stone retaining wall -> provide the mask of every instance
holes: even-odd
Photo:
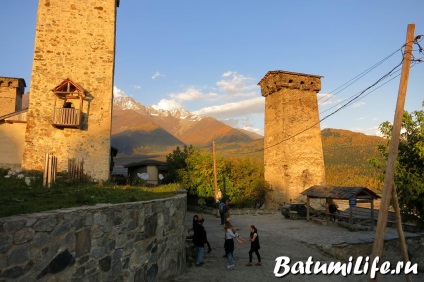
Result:
[[[361,256],[367,256],[372,257],[373,243],[371,239],[370,242],[352,242],[348,244],[330,245],[315,245],[319,250],[332,256],[342,261],[347,262],[351,256],[355,259]],[[422,233],[417,233],[416,236],[406,238],[409,259],[413,264],[417,263],[419,271],[420,270],[424,269],[424,254],[423,250],[424,242],[424,237]],[[402,261],[402,255],[399,243],[399,239],[395,238],[393,239],[385,239],[382,259],[380,259],[380,264],[384,261],[389,261],[392,265],[396,265],[397,262]],[[364,261],[365,257],[363,257]]]
[[[161,281],[179,275],[184,269],[186,265],[185,241],[186,233],[184,223],[187,206],[186,194],[178,194],[171,198],[148,201],[119,204],[108,204],[59,210],[27,215],[0,218],[0,281],[156,281]]]

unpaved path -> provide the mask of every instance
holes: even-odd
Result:
[[[298,261],[306,263],[310,256],[315,261],[323,263],[337,262],[336,258],[320,253],[314,245],[337,244],[360,238],[374,236],[374,232],[370,231],[351,232],[345,228],[332,224],[325,226],[303,220],[294,220],[286,219],[279,213],[264,215],[235,215],[231,216],[234,227],[238,228],[240,236],[246,239],[249,235],[249,227],[252,223],[257,227],[261,245],[260,253],[262,258],[262,266],[247,266],[250,243],[242,244],[236,244],[235,251],[235,269],[227,270],[227,260],[223,257],[224,231],[219,218],[209,214],[205,214],[205,221],[204,225],[207,231],[208,239],[213,249],[211,253],[206,253],[204,259],[204,265],[200,267],[192,266],[187,268],[183,274],[171,281],[176,282],[191,282],[198,281],[217,282],[230,281],[234,282],[259,281],[263,282],[280,280],[287,281],[368,281],[368,276],[351,274],[344,277],[340,274],[324,275],[288,274],[283,277],[278,278],[273,274],[277,257],[285,256],[289,257],[291,261],[290,265]],[[399,275],[386,275],[380,277],[379,281],[405,281],[404,277]],[[191,226],[194,212],[187,212],[186,219],[186,226]],[[412,281],[424,281],[424,274],[412,275]],[[257,261],[253,254],[253,263]],[[397,232],[391,229],[387,232]],[[284,272],[281,267],[280,273]]]

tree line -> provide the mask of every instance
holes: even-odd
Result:
[[[396,165],[395,182],[402,214],[404,220],[424,226],[424,110],[410,112],[404,111],[398,157]],[[218,186],[222,193],[222,198],[231,199],[233,204],[239,207],[259,207],[263,205],[267,191],[273,189],[264,179],[264,168],[262,159],[251,157],[228,157],[216,156]],[[182,148],[178,147],[171,153],[167,155],[168,174],[164,181],[166,183],[178,183],[188,190],[189,196],[205,199],[210,204],[214,203],[214,180],[213,157],[210,151],[192,146],[185,146]],[[333,162],[329,165],[326,164],[326,177],[327,185],[342,186],[362,186],[373,190],[378,193],[382,191],[385,170],[393,125],[386,121],[380,125],[379,129],[385,141],[377,146],[376,155],[368,159],[365,163],[352,165],[347,162]],[[335,156],[330,156],[334,161]]]

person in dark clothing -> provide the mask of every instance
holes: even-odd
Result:
[[[221,220],[221,225],[223,225],[225,221],[225,217],[224,210],[225,203],[221,201],[218,201],[218,207]]]
[[[329,212],[331,221],[335,222],[336,218],[339,213],[339,212],[337,204],[333,203],[332,202],[329,206]]]
[[[248,266],[252,266],[252,254],[255,253],[258,259],[258,263],[255,264],[259,266],[261,265],[261,258],[259,252],[260,246],[258,233],[256,227],[253,225],[251,225],[250,228],[250,237],[251,245],[249,253],[249,263],[245,264]]]
[[[230,216],[230,208],[231,210],[229,202],[231,201],[228,200],[227,199],[223,208],[224,218],[224,224],[227,221]]]
[[[205,237],[206,243],[208,247],[208,252],[209,254],[212,250],[210,244],[207,239],[207,233],[205,229]],[[204,220],[203,216],[200,220],[199,218],[199,222],[203,227]]]
[[[203,260],[204,250],[204,246],[207,240],[206,239],[206,232],[202,224],[199,223],[199,219],[197,215],[196,214],[193,218],[193,243],[196,248],[197,258],[196,262],[196,266],[200,266],[204,264]]]

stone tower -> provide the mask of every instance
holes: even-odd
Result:
[[[119,0],[76,0],[72,1],[54,0],[39,0],[30,94],[22,167],[29,170],[42,170],[46,153],[53,153],[58,158],[58,171],[67,171],[68,159],[76,158],[84,160],[84,172],[96,180],[105,180],[109,177],[111,144],[110,140],[114,75],[116,17]]]
[[[272,186],[273,190],[267,197],[265,204],[267,208],[278,208],[281,204],[303,200],[299,198],[301,192],[313,185],[318,185],[325,182],[325,172],[317,100],[317,94],[321,87],[320,76],[283,71],[269,71],[258,84],[265,99],[264,159],[265,179]]]
[[[24,92],[26,85],[25,80],[21,78],[0,77],[0,116],[4,116],[4,115],[19,111],[22,109],[22,96]]]

